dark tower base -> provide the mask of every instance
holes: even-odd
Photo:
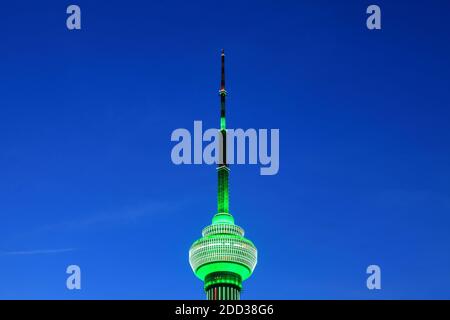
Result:
[[[216,272],[208,275],[205,280],[205,289],[207,300],[240,300],[240,295],[242,284],[241,277],[237,274],[225,272]]]

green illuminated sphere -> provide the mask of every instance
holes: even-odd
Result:
[[[235,224],[232,216],[227,213],[221,213],[214,216],[212,225],[205,227],[202,232],[203,237],[193,243],[189,252],[189,260],[192,268],[197,277],[204,281],[210,275],[219,273],[228,274],[234,274],[239,276],[237,279],[232,277],[220,277],[216,280],[223,283],[229,281],[240,287],[242,281],[246,280],[252,274],[257,262],[257,250],[253,243],[244,237],[244,230]],[[211,279],[207,281],[215,281]]]

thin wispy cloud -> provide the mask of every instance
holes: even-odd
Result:
[[[113,212],[100,212],[81,217],[71,220],[67,220],[52,224],[42,226],[36,230],[41,232],[64,231],[72,231],[85,230],[91,228],[118,226],[123,226],[127,224],[137,224],[142,219],[146,217],[154,217],[158,215],[165,214],[178,210],[183,207],[184,203],[183,201],[171,202],[164,202],[150,201],[152,202],[135,207],[121,208],[123,209]]]
[[[30,230],[23,231],[10,236],[14,240],[26,238],[31,238],[40,237],[44,234],[48,235],[57,232],[63,233],[68,232],[88,231],[100,228],[107,228],[128,225],[137,225],[141,220],[149,217],[166,216],[170,213],[176,212],[183,208],[189,200],[184,199],[176,202],[156,201],[151,201],[147,203],[136,206],[126,207],[116,211],[110,212],[99,212],[88,214],[81,213],[72,219],[62,220],[48,224],[42,223],[38,226]],[[0,249],[0,255],[3,255],[2,251]]]
[[[34,250],[14,251],[5,251],[0,253],[0,255],[33,255],[52,254],[56,254],[70,252],[76,250],[73,248],[64,248],[62,249],[42,249]]]

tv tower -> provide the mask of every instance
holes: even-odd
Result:
[[[226,160],[226,128],[225,105],[227,93],[225,89],[225,55],[222,49],[221,58],[221,84],[219,92],[221,106],[220,119],[220,131],[222,138],[219,155],[220,159],[217,169],[218,177],[218,210],[212,219],[212,224],[202,229],[202,237],[193,243],[189,251],[189,262],[196,276],[203,281],[207,300],[239,300],[243,281],[250,277],[257,263],[257,250],[254,244],[248,239],[244,237],[244,229],[234,224],[234,219],[229,210],[229,176],[230,170]]]

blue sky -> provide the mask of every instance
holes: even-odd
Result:
[[[67,1],[1,2],[0,32],[0,298],[54,299],[204,299],[201,283],[189,268],[187,250],[216,211],[216,168],[205,165],[178,166],[172,165],[170,133],[177,128],[192,129],[194,120],[202,120],[205,127],[218,127],[219,107],[220,48],[227,52],[228,126],[235,128],[280,128],[280,172],[274,176],[259,176],[259,166],[232,166],[230,211],[259,249],[259,262],[242,295],[246,299],[450,299],[450,86],[449,1],[375,1],[382,9],[382,31],[368,31],[365,25],[367,1],[130,1],[76,1],[82,12],[82,31],[68,31],[65,25]],[[67,291],[65,268],[72,263],[82,267],[82,291]],[[382,269],[382,291],[369,291],[366,287],[366,266],[377,263]]]

